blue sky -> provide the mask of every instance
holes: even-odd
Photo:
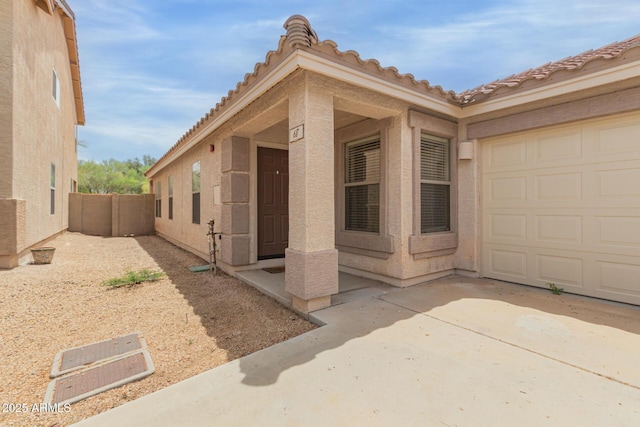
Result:
[[[75,13],[87,125],[79,128],[79,138],[87,146],[78,152],[81,159],[101,160],[111,158],[121,160],[148,155],[159,158],[194,124],[267,55],[267,51],[277,49],[279,37],[284,34],[283,24],[292,14],[301,14],[307,17],[321,40],[334,40],[341,51],[356,50],[364,59],[375,58],[384,66],[394,66],[401,72],[457,92],[540,65],[639,34],[640,1],[636,0],[334,0],[323,1],[261,0],[67,0]]]

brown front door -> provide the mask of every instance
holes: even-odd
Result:
[[[288,151],[258,147],[258,259],[264,259],[284,257],[285,251],[288,245]]]

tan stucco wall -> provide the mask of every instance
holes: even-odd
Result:
[[[0,198],[12,198],[12,192],[11,180],[13,168],[12,164],[13,154],[12,140],[13,126],[13,108],[12,104],[13,96],[13,72],[12,59],[13,55],[12,40],[12,35],[14,26],[13,17],[13,1],[2,1],[0,4]]]
[[[5,144],[8,138],[13,149],[4,149],[0,165],[4,171],[0,177],[0,197],[26,200],[24,239],[18,251],[42,241],[66,228],[68,224],[68,196],[72,179],[77,180],[77,159],[75,149],[75,122],[76,114],[67,47],[60,10],[50,15],[35,5],[32,0],[2,2],[2,19],[9,19],[13,25],[2,25],[3,31],[10,27],[10,37],[2,37],[2,44],[9,38],[12,48],[11,60],[13,73],[9,79],[6,70],[0,71],[0,76],[3,88],[8,84],[13,95],[10,108],[3,101],[1,121],[10,123],[11,134],[9,138],[3,133],[0,142]],[[55,166],[55,214],[50,214],[50,172],[52,162]],[[52,95],[52,73],[55,68],[60,84],[60,107],[56,105]],[[0,60],[4,66],[7,50],[3,47],[0,51]],[[7,186],[6,170],[11,174],[11,183]],[[5,112],[11,110],[11,116],[7,120]]]
[[[214,219],[216,224],[216,232],[221,229],[221,202],[219,198],[214,205],[214,193],[219,194],[221,182],[221,146],[222,138],[212,136],[205,139],[197,146],[168,167],[151,177],[155,187],[156,183],[161,182],[162,192],[162,217],[155,217],[155,229],[158,234],[208,260],[208,243],[207,236],[209,219]],[[192,224],[192,166],[195,161],[200,161],[201,180],[200,203],[200,224]],[[173,219],[168,219],[169,210],[168,183],[168,176],[173,176],[174,193],[173,198]],[[214,152],[209,151],[209,144],[214,144]]]

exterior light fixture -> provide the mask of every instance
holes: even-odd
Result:
[[[458,149],[458,160],[473,160],[474,144],[478,140],[472,140],[470,141],[460,141]]]

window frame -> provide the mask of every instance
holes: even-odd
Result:
[[[192,172],[191,176],[192,190],[192,224],[201,224],[201,202],[200,198],[201,194],[201,164],[199,160],[192,164]],[[198,178],[196,185],[196,171]],[[197,172],[196,169],[196,164],[197,166]]]
[[[422,235],[445,232],[451,232],[451,171],[452,167],[451,154],[451,141],[447,138],[440,137],[422,132],[420,138],[420,218],[421,224],[420,231]],[[437,229],[430,231],[425,231],[425,220],[423,208],[423,197],[422,186],[425,185],[433,185],[441,187],[446,187],[448,190],[449,198],[447,208],[448,214],[446,229]],[[446,157],[446,164],[442,175],[446,175],[446,179],[425,179],[422,174],[423,143],[428,142],[445,145]]]
[[[409,126],[412,130],[413,156],[413,233],[409,238],[409,253],[413,255],[415,259],[427,258],[455,253],[458,246],[457,205],[457,143],[458,123],[432,116],[410,109],[408,119]],[[449,225],[449,231],[436,231],[422,234],[421,197],[421,150],[423,134],[443,138],[449,140],[449,178],[450,182]]]
[[[173,184],[174,186],[173,180],[173,176],[169,174],[168,179],[168,218],[169,220],[173,220]]]
[[[56,167],[54,163],[50,163],[50,168],[50,214],[53,215],[55,214],[55,201],[56,193],[55,195],[56,177]]]
[[[334,134],[335,147],[334,151],[335,159],[335,216],[336,220],[335,235],[336,246],[339,251],[353,253],[386,260],[394,251],[393,237],[388,232],[388,180],[387,176],[388,170],[387,164],[388,160],[389,130],[393,123],[393,118],[386,118],[380,120],[370,119],[336,130]],[[345,154],[345,145],[360,140],[378,135],[380,139],[379,220],[379,229],[377,233],[347,230],[345,226]]]
[[[162,185],[161,181],[158,181],[155,186],[155,217],[158,218],[162,218]]]
[[[381,139],[379,134],[349,142],[343,144],[343,149],[344,167],[342,184],[343,188],[343,200],[345,208],[343,213],[344,227],[345,231],[354,232],[352,231],[380,235],[380,212],[381,208],[380,201],[380,191],[381,171],[382,167],[381,162]],[[378,187],[378,201],[377,205],[378,209],[377,216],[379,221],[374,226],[374,230],[369,230],[349,228],[349,223],[354,221],[348,218],[349,209],[347,200],[349,193],[348,189],[356,187],[369,187],[375,185]],[[378,172],[377,180],[370,179],[363,181],[359,181],[347,182],[348,175],[349,159],[350,154],[349,149],[352,147],[357,147],[373,143],[377,142],[378,160]]]
[[[61,87],[60,80],[55,69],[52,69],[52,92],[51,90],[52,97],[57,106],[60,107],[60,97]]]

